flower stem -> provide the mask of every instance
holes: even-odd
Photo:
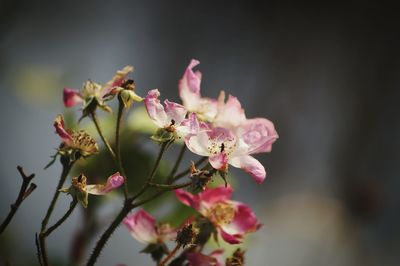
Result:
[[[101,129],[98,121],[97,116],[95,112],[92,112],[90,115],[94,123],[99,135],[106,147],[108,151],[115,161],[117,161],[116,156],[116,155],[111,147],[109,143],[103,134],[102,130]]]
[[[73,211],[77,205],[78,201],[75,199],[74,198],[70,205],[70,207],[66,213],[65,213],[63,217],[52,226],[50,227],[43,233],[44,237],[47,237],[56,229],[68,218]]]
[[[164,184],[150,183],[149,186],[160,188],[176,189],[186,187],[192,184],[192,181],[190,181],[185,183],[172,185],[168,184]]]
[[[169,253],[167,257],[160,262],[159,266],[164,266],[176,253],[180,248],[182,246],[179,244],[177,244],[175,248]]]
[[[134,196],[127,200],[130,202],[132,202],[143,194],[150,185],[150,184],[154,178],[156,172],[161,161],[163,155],[165,151],[168,146],[168,142],[166,142],[161,144],[161,147],[155,163],[152,170],[147,178],[145,183],[139,191]]]
[[[54,209],[56,203],[58,199],[60,192],[59,190],[61,189],[72,167],[73,163],[73,162],[68,162],[63,163],[63,169],[61,174],[60,179],[58,184],[51,202],[48,208],[45,216],[43,220],[42,219],[41,230],[39,236],[39,241],[40,249],[43,265],[46,266],[48,265],[47,250],[46,252],[45,234],[46,228],[50,217]]]
[[[186,146],[184,143],[180,151],[176,162],[168,178],[167,183],[172,183],[174,178],[174,176],[176,173],[183,158],[184,154],[186,150]]]
[[[35,174],[32,174],[28,176],[24,173],[23,169],[21,166],[17,166],[17,170],[18,170],[23,180],[19,193],[16,200],[11,206],[10,212],[9,213],[3,222],[0,226],[0,233],[1,235],[11,221],[13,217],[17,211],[19,207],[26,197],[28,197],[31,192],[36,188],[36,185],[32,183],[28,189],[28,186],[33,178],[34,178]]]
[[[125,171],[123,167],[121,155],[120,144],[120,140],[121,122],[123,114],[124,109],[124,105],[122,101],[122,100],[119,99],[118,113],[117,118],[116,130],[115,139],[116,159],[118,166],[119,170],[124,177],[125,178],[124,187],[124,194],[126,200],[128,197],[128,179]]]

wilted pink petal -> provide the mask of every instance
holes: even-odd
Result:
[[[105,95],[112,93],[113,88],[118,87],[119,87],[122,85],[129,73],[133,72],[133,67],[131,66],[125,66],[122,70],[118,70],[112,79],[105,84],[102,88],[102,94]]]
[[[63,115],[58,115],[54,121],[54,125],[56,132],[60,137],[64,143],[68,144],[68,143],[72,142],[72,137],[71,135],[65,127]]]
[[[167,100],[165,100],[164,103],[165,107],[165,111],[170,121],[167,122],[170,123],[171,123],[172,119],[174,122],[174,124],[179,125],[184,120],[187,113],[187,111],[185,107],[177,103],[171,102]]]
[[[175,192],[175,194],[179,201],[180,201],[184,204],[193,208],[196,210],[199,210],[200,208],[200,204],[198,196],[192,194],[182,189],[176,189]]]
[[[169,123],[168,118],[163,106],[158,98],[160,95],[158,89],[154,89],[150,91],[149,91],[147,95],[144,100],[146,109],[150,118],[153,120],[158,127],[162,128]]]
[[[245,171],[251,175],[255,181],[259,184],[263,182],[266,176],[266,172],[264,167],[258,160],[253,157],[248,155],[238,157],[234,157],[230,159],[230,164],[235,167],[243,169]]]
[[[224,153],[221,152],[216,155],[213,155],[209,157],[209,161],[211,165],[214,169],[225,171],[227,169],[228,165],[228,156]]]
[[[83,99],[80,93],[76,90],[68,88],[64,88],[63,93],[63,99],[65,107],[70,107],[74,106],[79,103],[83,102]]]
[[[243,235],[258,230],[262,226],[259,222],[255,214],[250,207],[240,202],[230,201],[232,205],[236,206],[235,214],[234,218],[231,223],[222,225],[221,228],[227,233],[234,235]]]
[[[240,102],[235,96],[229,95],[226,104],[225,101],[225,95],[224,91],[221,91],[218,101],[218,113],[214,121],[214,123],[216,126],[228,128],[232,129],[240,125],[245,122],[246,118],[244,110],[241,106]]]
[[[278,137],[277,133],[272,122],[267,119],[263,118],[255,118],[253,119],[248,119],[240,128],[241,133],[241,137],[245,143],[249,146],[248,154],[251,154],[265,152],[270,152],[272,148],[272,144],[275,142]]]
[[[124,182],[124,177],[119,174],[119,171],[108,178],[105,184],[98,184],[88,185],[86,186],[86,190],[89,194],[98,195],[104,195],[117,188],[121,186]]]
[[[232,187],[229,187],[221,186],[219,187],[206,189],[206,190],[198,194],[200,201],[208,205],[211,205],[218,202],[222,201],[226,201],[230,199],[232,195],[233,190]]]
[[[200,63],[198,60],[192,59],[184,74],[182,78],[179,82],[179,93],[184,105],[191,111],[197,107],[200,96],[200,92],[201,74],[199,71],[193,72],[192,69]]]
[[[152,216],[142,209],[133,214],[127,216],[123,221],[123,222],[127,227],[133,237],[138,241],[144,244],[157,243],[158,235],[156,229],[156,220]]]
[[[232,234],[225,232],[222,228],[218,228],[218,231],[223,239],[228,243],[233,244],[238,244],[242,242],[243,235],[239,234]]]

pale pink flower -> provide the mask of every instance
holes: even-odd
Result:
[[[185,255],[186,259],[188,262],[188,266],[225,266],[222,255],[224,251],[223,249],[217,249],[207,255],[204,254],[199,252],[190,252]]]
[[[131,235],[138,241],[144,244],[153,244],[162,243],[168,240],[172,240],[176,238],[176,230],[174,230],[167,224],[157,225],[155,218],[148,213],[142,209],[140,209],[135,213],[127,216],[123,221],[123,222],[127,227]]]
[[[86,190],[89,194],[98,195],[104,195],[121,186],[122,186],[125,180],[123,176],[118,172],[116,172],[116,173],[110,176],[104,184],[92,184],[86,185]]]
[[[184,204],[193,208],[212,222],[223,239],[230,244],[237,244],[241,242],[245,234],[258,230],[261,225],[258,221],[253,211],[245,204],[235,201],[230,200],[232,193],[232,187],[223,187],[209,188],[199,194],[195,195],[181,189],[174,190],[178,199]]]
[[[208,121],[212,121],[215,117],[217,113],[217,101],[209,98],[201,97],[200,91],[201,77],[202,76],[200,71],[193,72],[193,68],[200,63],[198,60],[192,59],[189,65],[185,71],[182,78],[179,82],[179,94],[184,106],[186,107],[189,112],[195,112],[200,118]]]
[[[187,135],[198,131],[198,123],[197,118],[195,114],[191,114],[187,120],[186,117],[187,111],[185,107],[177,103],[171,102],[167,100],[164,101],[164,107],[160,102],[159,98],[160,94],[157,88],[149,91],[144,100],[146,109],[149,116],[152,120],[158,127],[175,134],[179,137],[186,137]]]
[[[209,157],[209,161],[213,168],[218,170],[225,171],[228,169],[228,164],[244,170],[250,174],[257,183],[262,183],[266,176],[265,168],[259,161],[250,155],[250,154],[254,153],[251,146],[249,144],[245,143],[243,139],[239,138],[230,130],[225,128],[218,127],[216,128],[212,128],[208,130],[200,131],[197,134],[189,136],[185,141],[188,148],[190,150],[197,155]]]

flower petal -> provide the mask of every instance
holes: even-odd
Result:
[[[64,88],[63,93],[63,100],[65,107],[71,107],[79,103],[83,102],[83,99],[80,93],[76,90],[68,88]]]
[[[183,202],[182,203],[195,209],[195,210],[199,210],[200,208],[200,201],[197,195],[194,195],[182,189],[176,189],[175,192],[175,194],[179,201]]]
[[[122,70],[118,70],[112,79],[105,84],[104,85],[102,88],[102,96],[109,94],[114,87],[119,87],[122,85],[129,73],[133,72],[133,70],[134,70],[132,66],[125,66]]]
[[[53,124],[55,128],[56,132],[60,137],[64,143],[68,144],[72,142],[73,140],[71,135],[69,131],[65,128],[64,119],[62,115],[58,115],[55,119]]]
[[[218,249],[207,255],[203,254],[199,252],[188,252],[185,256],[188,262],[188,266],[222,266],[224,265],[222,255],[224,251],[223,249]]]
[[[251,154],[265,152],[270,152],[272,148],[272,144],[275,142],[278,137],[277,133],[272,122],[267,119],[263,118],[256,118],[252,119],[248,119],[241,127],[240,132],[241,138],[249,147],[248,154]]]
[[[238,126],[246,121],[245,113],[239,101],[235,96],[229,95],[226,103],[224,102],[225,96],[224,91],[221,91],[218,101],[218,113],[216,117],[214,122],[216,126],[228,128],[233,128]]]
[[[243,203],[234,201],[230,201],[231,204],[235,206],[236,209],[234,218],[231,223],[220,226],[224,231],[232,235],[241,235],[256,231],[262,226],[259,222],[255,214],[252,209]]]
[[[185,107],[190,111],[196,111],[196,109],[200,99],[200,92],[201,74],[199,71],[193,72],[192,69],[200,63],[198,60],[192,59],[188,67],[187,67],[183,76],[179,82],[179,93]]]
[[[146,109],[149,116],[154,122],[158,127],[162,128],[169,125],[172,121],[168,121],[168,118],[163,106],[160,102],[158,98],[160,95],[158,89],[154,89],[150,91],[149,91],[147,95],[144,100]]]
[[[171,123],[172,120],[174,120],[175,125],[180,125],[183,120],[185,119],[187,112],[186,108],[184,106],[174,102],[171,102],[167,100],[164,101],[165,111]]]
[[[228,165],[228,157],[225,153],[221,152],[217,154],[209,157],[209,161],[211,165],[214,169],[225,171],[227,169]]]
[[[242,242],[243,235],[239,234],[230,234],[224,231],[222,228],[218,227],[218,229],[219,233],[224,240],[225,241],[230,244],[238,244]]]
[[[243,155],[245,156],[239,156],[231,158],[230,158],[229,162],[231,165],[235,167],[240,168],[252,175],[253,179],[259,184],[263,182],[266,176],[266,172],[264,167],[258,160],[253,157],[248,155]]]
[[[158,236],[156,230],[156,220],[152,216],[142,209],[133,214],[127,216],[123,221],[123,222],[127,227],[133,237],[140,242],[144,244],[156,243]]]
[[[217,202],[229,200],[232,196],[233,189],[229,185],[228,187],[222,186],[218,186],[220,187],[212,188],[208,188],[204,191],[200,193],[199,194],[200,201],[205,203],[208,205],[212,205]]]
[[[104,184],[100,184],[88,185],[86,186],[86,190],[89,194],[98,195],[104,195],[117,188],[121,186],[124,182],[124,177],[119,174],[119,171],[108,178],[106,183]]]
[[[192,152],[201,156],[209,156],[209,152],[208,148],[209,144],[209,137],[207,133],[208,132],[202,131],[197,134],[198,135],[191,136],[187,139],[185,141],[187,148]]]

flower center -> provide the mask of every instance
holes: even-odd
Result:
[[[175,122],[176,124],[175,120],[171,119],[171,124],[165,127],[165,130],[169,132],[175,132]]]
[[[235,215],[235,209],[231,204],[224,202],[220,202],[211,207],[209,211],[208,216],[210,220],[217,224],[227,224],[231,223]]]
[[[98,146],[95,140],[88,134],[84,131],[82,130],[78,132],[74,132],[72,135],[74,146],[73,148],[79,149],[79,150],[83,151],[84,155],[85,155],[98,152]]]
[[[73,177],[72,179],[72,183],[73,187],[74,187],[80,191],[85,191],[86,189],[87,177],[82,174],[77,177]]]

